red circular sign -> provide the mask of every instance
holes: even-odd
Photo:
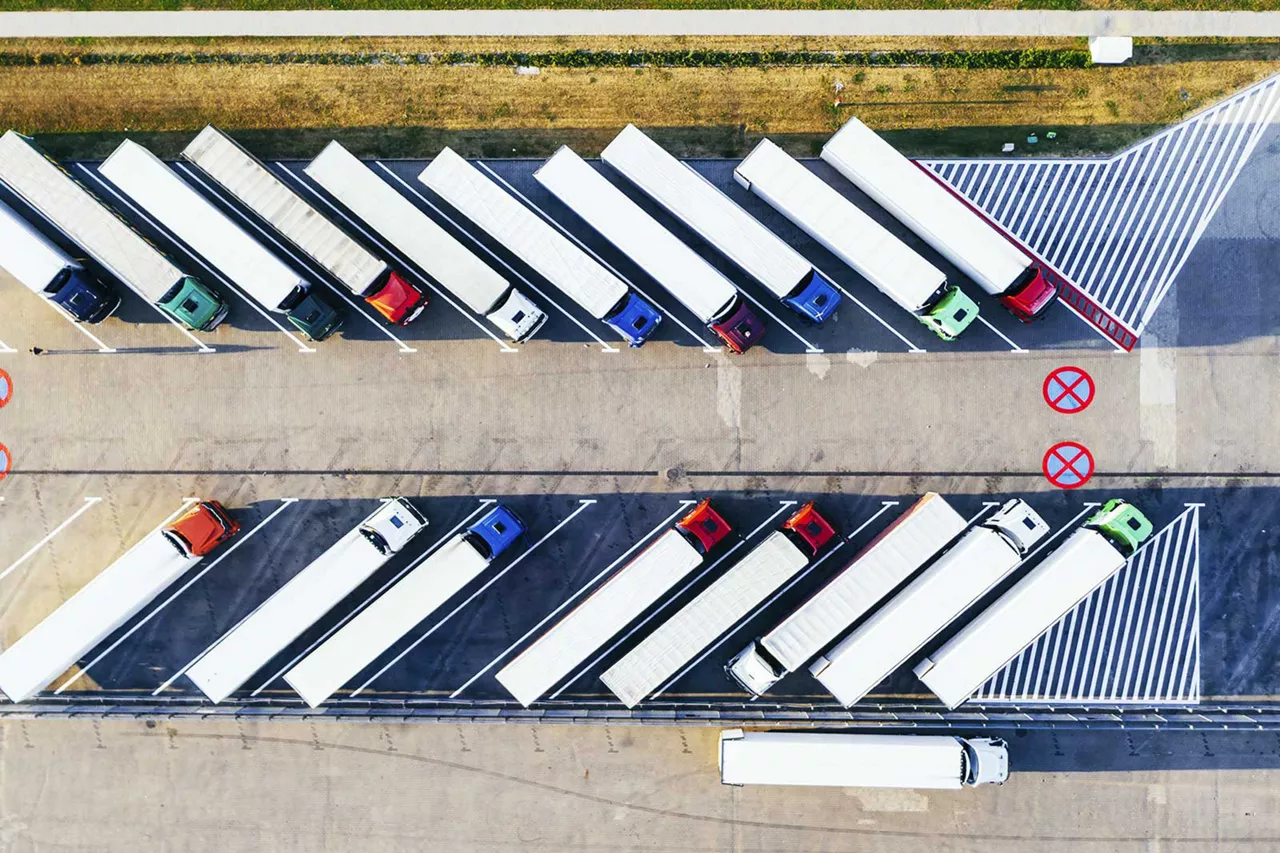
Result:
[[[4,407],[12,398],[13,386],[12,379],[6,371],[0,369],[0,408]]]
[[[1070,366],[1065,366],[1053,370],[1045,379],[1042,390],[1046,403],[1057,412],[1068,414],[1078,413],[1088,407],[1093,400],[1095,393],[1095,386],[1091,376],[1081,368]]]
[[[12,459],[7,447],[0,443],[0,480],[4,479],[10,471],[12,466]]]
[[[1095,468],[1094,458],[1089,450],[1079,443],[1067,441],[1056,444],[1045,453],[1042,462],[1042,471],[1051,484],[1063,489],[1074,489],[1083,486],[1093,475]]]

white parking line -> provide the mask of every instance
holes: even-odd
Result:
[[[218,557],[200,571],[159,605],[86,665],[70,679],[54,691],[54,695],[59,695],[85,674],[102,659],[135,633],[167,607],[180,595],[239,548],[242,544],[250,539],[278,515],[300,499],[294,498],[282,499],[281,505],[244,535],[237,538],[232,545]]]
[[[102,497],[84,497],[84,504],[37,543],[0,573],[0,580],[6,577],[36,553],[79,517],[100,501]]]
[[[907,338],[894,327],[877,314],[851,292],[814,264],[812,268],[855,304],[908,347],[908,352],[914,354],[927,352]]]
[[[1012,352],[1019,353],[1027,353],[1029,351],[1021,347],[1012,340],[993,325],[980,314],[978,314],[977,319],[988,328],[1008,344],[1012,347]]]
[[[196,344],[199,352],[204,353],[212,353],[217,351],[202,341],[178,321],[133,288],[131,284],[123,279],[118,279],[136,294],[163,318]],[[103,179],[87,168],[83,163],[75,164],[85,174],[146,223],[155,226],[154,221],[128,200],[119,193]]]
[[[569,598],[535,625],[514,643],[509,646],[495,658],[451,694],[449,698],[455,698],[469,686],[491,669],[545,624],[595,585],[599,580],[607,575],[639,547],[658,533],[679,515],[698,502],[684,499],[676,510],[638,541],[619,557],[581,587]]]
[[[459,612],[515,567],[568,524],[580,513],[598,502],[594,499],[580,499],[578,508],[568,516],[562,520],[536,542],[433,625],[350,694],[348,698],[354,698],[367,688],[377,679],[433,634]]]
[[[601,338],[550,296],[513,268],[467,229],[463,227],[440,208],[379,160],[376,165],[397,182],[410,194],[421,201],[463,235],[495,262],[501,266],[514,278],[557,309],[562,314],[601,346],[606,353],[619,353],[621,350]]]
[[[383,334],[398,345],[400,353],[409,354],[418,352],[388,330],[384,324],[375,318],[353,299],[349,291],[345,287],[331,282],[330,276],[311,259],[300,255],[257,222],[253,216],[243,214],[239,209],[231,205],[225,194],[187,164],[178,162],[174,165],[199,184],[211,196],[220,200],[230,208],[236,210],[236,219],[241,223],[249,226],[278,249],[282,253],[288,256],[298,268],[307,271],[318,283],[322,283],[368,321]]]
[[[411,269],[417,272],[419,281],[457,311],[469,322],[500,346],[502,352],[513,353],[519,350],[497,336],[486,326],[476,319],[469,310],[458,304],[450,294],[435,285],[427,274],[376,235],[342,211],[334,204],[309,185],[303,177],[283,164],[277,162],[276,167],[294,180],[298,187],[305,190],[334,214],[340,218],[394,260],[407,272]]]
[[[780,506],[766,519],[712,563],[706,567],[677,591],[670,595],[641,621],[620,637],[603,652],[572,676],[557,690],[549,696],[548,700],[555,699],[602,660],[609,655],[620,645],[651,621],[695,584],[759,534],[771,522],[790,507],[797,505],[798,501],[779,501]]]
[[[18,351],[11,347],[2,341],[0,341],[0,354],[16,353]]]

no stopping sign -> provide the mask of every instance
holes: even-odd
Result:
[[[1069,441],[1056,444],[1050,448],[1043,457],[1042,468],[1044,475],[1052,485],[1065,489],[1074,489],[1084,485],[1094,473],[1095,464],[1091,452],[1084,446],[1078,443]]]
[[[1045,401],[1051,408],[1060,413],[1071,414],[1078,413],[1088,407],[1093,400],[1095,392],[1095,387],[1091,376],[1081,368],[1070,366],[1054,369],[1045,379],[1042,390]]]

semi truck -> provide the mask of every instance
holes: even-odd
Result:
[[[858,553],[854,560],[767,634],[749,644],[726,665],[726,674],[754,696],[762,695],[787,673],[798,671],[941,550],[965,528],[965,521],[940,495],[928,492]]]
[[[944,273],[901,241],[845,197],[771,141],[765,138],[734,170],[734,179],[744,188],[757,195],[944,340],[955,340],[978,316],[978,306],[956,286],[948,282]]]
[[[14,643],[0,655],[0,689],[12,702],[23,702],[40,692],[137,613],[201,559],[237,533],[241,527],[219,502],[209,500],[198,502],[176,520],[147,535]]]
[[[230,306],[218,292],[182,270],[26,138],[10,130],[0,137],[0,179],[20,198],[112,276],[184,326],[197,330],[209,331],[217,327],[227,315]]]
[[[564,617],[498,672],[496,679],[526,708],[575,670],[594,652],[659,600],[662,595],[701,564],[712,548],[729,534],[730,526],[711,508],[709,500],[703,500],[671,529],[662,534],[636,557],[610,577]]]
[[[629,125],[602,151],[601,158],[660,206],[690,229],[807,321],[821,323],[835,313],[841,301],[840,294],[807,260],[698,173],[674,157],[633,125]]]
[[[451,538],[284,674],[284,679],[312,707],[318,707],[413,628],[442,606],[475,578],[524,533],[524,524],[508,509],[499,505],[465,530]]]
[[[1004,505],[987,520],[970,530],[930,566],[836,646],[813,662],[809,672],[846,707],[855,704],[1009,575],[1036,544],[1048,533],[1048,526],[1038,514],[1022,500],[1014,499]]]
[[[1135,506],[1116,498],[1108,502],[1062,544],[964,628],[916,666],[913,672],[952,710],[967,700],[978,688],[1115,573],[1151,534],[1152,524]]]
[[[451,149],[445,147],[418,176],[419,181],[515,255],[538,274],[567,295],[593,317],[609,325],[632,347],[639,347],[654,333],[662,318],[659,312],[626,284]]]
[[[856,118],[852,116],[824,146],[820,157],[946,258],[1019,319],[1027,323],[1043,315],[1057,297],[1057,287],[1046,277],[1044,269],[996,226]]]
[[[770,785],[934,789],[957,789],[1005,782],[1008,775],[1007,744],[1002,739],[982,737],[967,738],[948,735],[898,735],[755,731],[731,730],[721,731],[719,762],[723,785]]]
[[[298,573],[213,644],[187,671],[188,678],[214,703],[221,703],[271,660],[401,550],[427,526],[427,520],[408,500],[398,497],[389,500]]]
[[[308,176],[438,283],[496,326],[512,341],[523,342],[532,337],[546,321],[547,315],[535,304],[336,141],[332,141],[304,170]]]
[[[182,152],[181,157],[193,165],[327,272],[345,288],[371,306],[392,325],[404,326],[413,321],[427,306],[428,300],[421,290],[342,231],[279,179],[260,161],[229,136],[212,126],[207,126]]]
[[[111,286],[88,272],[78,260],[74,259],[6,205],[0,202],[0,266],[27,288],[61,308],[75,320],[90,323],[99,323],[114,313],[122,300]]]
[[[789,518],[779,530],[775,531],[685,606],[660,625],[602,675],[600,680],[629,708],[634,707],[718,638],[734,627],[767,597],[802,570],[835,535],[835,531],[810,502]]]
[[[287,266],[207,200],[150,151],[131,140],[126,140],[99,166],[99,172],[133,201],[198,255],[270,311],[282,314],[301,332],[314,341],[325,340],[342,325],[343,317],[337,310],[313,291],[312,285]]]
[[[759,341],[766,327],[733,284],[682,241],[677,238],[568,147],[563,147],[534,173],[535,179],[674,296],[725,343],[733,353],[742,353]]]

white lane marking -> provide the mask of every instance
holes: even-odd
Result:
[[[1164,638],[1170,612],[1171,598],[1167,593],[1170,582],[1176,591],[1172,601],[1173,612],[1177,613],[1177,606],[1181,600],[1191,551],[1189,537],[1184,544],[1181,526],[1175,537],[1176,541],[1173,557],[1169,566],[1174,566],[1163,573],[1163,590],[1156,634],[1153,640],[1154,646],[1160,652],[1158,663],[1154,658],[1143,682],[1141,671],[1138,678],[1142,683],[1142,699],[1147,700],[1151,699],[1153,687],[1158,692],[1164,682],[1169,649],[1169,645]],[[1189,519],[1183,526],[1188,528],[1194,522]]]
[[[578,589],[574,594],[536,624],[514,643],[509,646],[502,652],[451,694],[449,698],[455,698],[469,686],[491,669],[513,650],[522,644],[525,640],[595,585],[600,579],[606,576],[617,566],[643,544],[660,532],[678,516],[698,502],[684,499],[675,511],[635,543],[620,556]]]
[[[763,529],[788,508],[797,505],[798,501],[779,501],[780,507],[760,524],[717,559],[707,566],[677,591],[669,596],[648,615],[589,663],[572,676],[557,690],[549,696],[547,700],[554,700],[569,687],[610,654],[620,645],[651,621],[695,584],[759,534]]]
[[[369,229],[341,210],[327,198],[310,186],[305,178],[282,163],[277,163],[275,168],[292,178],[299,188],[305,190],[331,212],[340,218],[369,241],[394,260],[407,272],[412,269],[418,273],[417,277],[420,282],[453,308],[469,322],[500,346],[503,352],[519,352],[516,348],[497,336],[486,326],[475,318],[470,311],[456,302],[452,295],[436,285],[422,269],[408,260],[398,249],[394,248]]]
[[[1193,697],[1196,702],[1199,698],[1199,658],[1200,654],[1199,629],[1200,594],[1199,573],[1200,557],[1199,542],[1199,510],[1204,504],[1188,504],[1194,510],[1195,530],[1191,581],[1192,587],[1183,608],[1179,639],[1176,649],[1173,668],[1181,673],[1178,679],[1177,695],[1181,697]],[[1182,660],[1183,649],[1189,647],[1183,641],[1189,626],[1191,652]],[[1194,669],[1195,680],[1188,686],[1188,677]]]
[[[1070,202],[1064,206],[1060,221],[1065,224],[1054,231],[1051,237],[1044,250],[1044,255],[1066,276],[1065,255],[1072,247],[1071,242],[1065,240],[1067,234],[1079,226],[1082,212],[1087,209],[1092,200],[1095,187],[1101,187],[1112,170],[1111,163],[1100,163],[1094,168],[1085,170],[1071,190]]]
[[[199,352],[204,353],[212,353],[217,351],[202,341],[176,319],[160,308],[135,289],[132,284],[123,278],[118,277],[121,282],[141,298],[152,309],[196,344]],[[155,221],[143,212],[102,178],[87,168],[83,163],[75,164],[83,173],[109,193],[142,220],[155,228]]]
[[[1059,208],[1073,191],[1077,188],[1084,175],[1089,172],[1089,167],[1071,164],[1058,171],[1059,179],[1049,190],[1049,200],[1043,216],[1036,221],[1028,233],[1026,241],[1028,245],[1039,245],[1045,229],[1053,223]],[[1044,258],[1049,259],[1047,251]]]
[[[1091,189],[1082,200],[1082,210],[1085,214],[1072,217],[1071,228],[1063,242],[1063,259],[1060,265],[1061,272],[1074,282],[1080,280],[1076,273],[1077,255],[1087,247],[1091,250],[1106,237],[1102,227],[1107,215],[1104,211],[1113,207],[1119,196],[1119,189],[1133,162],[1127,160],[1104,170],[1096,187]],[[1083,228],[1087,221],[1092,225],[1088,232]]]
[[[241,536],[218,557],[198,572],[163,602],[139,621],[55,691],[55,695],[59,695],[84,675],[96,664],[165,609],[180,595],[239,548],[288,507],[300,499],[294,498],[282,499],[281,505],[246,533]]]
[[[829,275],[814,264],[813,269],[848,298],[908,347],[908,352],[913,354],[927,352],[911,341],[890,324],[873,311],[857,297],[843,286],[839,284],[835,278]]]
[[[1011,213],[1015,210],[1025,211],[1024,200],[1026,196],[1027,187],[1035,181],[1044,164],[1036,163],[1030,164],[1024,169],[1015,169],[1010,181],[1012,185],[1005,193],[999,205],[994,208],[992,212],[993,218],[998,222],[1005,222],[1006,213]]]
[[[384,335],[397,344],[402,354],[410,354],[418,352],[388,330],[384,324],[373,317],[358,303],[353,299],[350,291],[340,284],[334,284],[329,274],[308,256],[304,258],[292,245],[286,245],[265,227],[256,221],[256,214],[246,214],[241,210],[221,187],[217,187],[191,167],[184,163],[177,163],[176,166],[205,189],[206,193],[221,200],[230,209],[236,212],[236,219],[252,228],[281,252],[289,257],[298,268],[308,271],[315,281],[323,284],[369,322]]]
[[[15,353],[18,351],[11,347],[2,341],[0,341],[0,354],[6,354]]]
[[[987,320],[979,313],[977,317],[979,321],[1003,340],[1010,345],[1012,352],[1019,353],[1027,353],[1029,351],[1021,347]]]
[[[1044,168],[1044,173],[1038,175],[1026,201],[1020,204],[1009,221],[1008,230],[1015,233],[1019,233],[1024,225],[1033,221],[1039,213],[1039,205],[1041,196],[1047,191],[1049,184],[1056,182],[1060,175],[1067,168],[1054,165],[1049,165]],[[1040,170],[1040,164],[1035,167],[1037,175]]]
[[[511,276],[552,305],[603,348],[604,353],[619,353],[619,349],[601,338],[543,290],[513,268],[473,234],[448,215],[437,205],[432,202],[416,188],[411,185],[380,161],[375,164],[399,184],[414,197],[418,199],[467,238],[494,261],[504,268]]]
[[[96,504],[102,501],[102,497],[88,497],[84,499],[84,504],[70,516],[58,525],[49,533],[0,573],[0,580],[6,577],[34,555],[67,527]]]

